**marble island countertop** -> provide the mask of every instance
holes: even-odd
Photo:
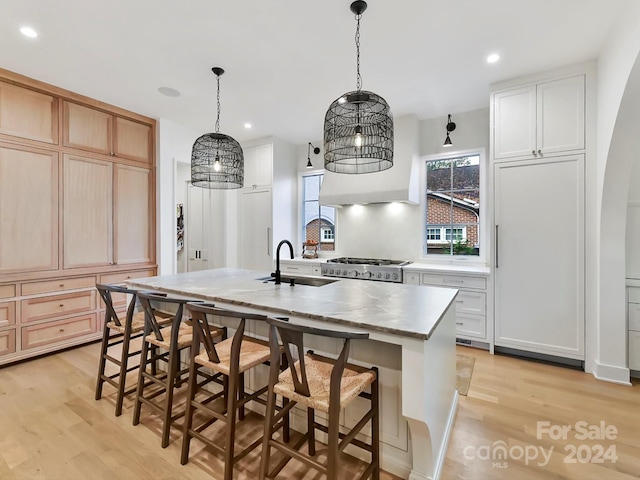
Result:
[[[418,286],[370,281],[343,279],[322,286],[290,285],[286,282],[279,285],[261,280],[271,275],[266,272],[226,268],[130,280],[129,284],[137,288],[153,289],[178,295],[259,309],[279,315],[289,315],[374,330],[397,335],[428,340],[446,311],[454,300],[458,290],[446,288]]]

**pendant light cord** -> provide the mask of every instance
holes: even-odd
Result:
[[[360,20],[363,14],[357,14],[355,17],[357,21],[357,25],[355,37],[356,50],[357,64],[357,91],[360,91],[362,87],[362,78],[360,72]]]
[[[221,110],[220,97],[220,75],[217,75],[217,118],[215,128],[216,133],[220,133],[220,114]]]

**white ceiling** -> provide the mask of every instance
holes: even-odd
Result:
[[[201,133],[212,131],[215,123],[215,77],[209,68],[220,65],[227,71],[221,79],[221,131],[243,141],[272,134],[298,144],[322,137],[324,115],[329,104],[343,93],[355,89],[355,20],[345,0],[0,0],[0,67],[147,115],[171,120]],[[361,22],[361,68],[364,89],[376,92],[387,100],[395,116],[415,112],[419,118],[433,118],[488,106],[489,83],[596,58],[616,17],[623,14],[628,0],[370,0]],[[178,99],[160,95],[158,87],[171,87],[182,92]],[[35,40],[24,37],[18,30],[28,24],[40,34]],[[485,57],[494,51],[502,55],[498,64],[486,64]],[[250,131],[243,127],[245,121],[254,124]]]

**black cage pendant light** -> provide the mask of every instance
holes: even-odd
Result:
[[[198,138],[193,145],[191,161],[191,183],[195,186],[213,189],[235,189],[243,187],[244,169],[244,161],[242,148],[238,142],[230,136],[220,133],[219,129],[220,117],[220,77],[225,71],[219,67],[215,67],[211,69],[217,78],[217,118],[215,128],[215,133],[207,133]]]
[[[353,1],[350,7],[357,21],[355,40],[356,45],[357,73],[356,89],[341,96],[331,104],[326,114],[324,126],[325,168],[329,171],[338,173],[357,174],[371,173],[385,170],[393,166],[393,119],[389,105],[382,97],[372,92],[362,90],[362,79],[360,73],[360,20],[367,7],[366,1]]]

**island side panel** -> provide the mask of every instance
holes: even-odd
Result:
[[[402,376],[403,392],[402,411],[409,424],[413,464],[409,480],[437,480],[443,467],[449,438],[453,425],[457,408],[455,332],[455,303],[452,302],[435,330],[427,341],[408,338],[403,339],[402,358]]]

